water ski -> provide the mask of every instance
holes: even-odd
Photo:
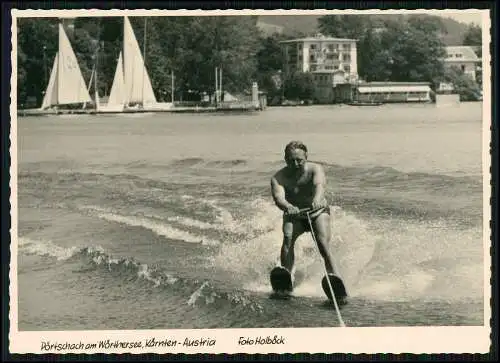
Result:
[[[290,273],[285,267],[277,266],[271,271],[270,276],[270,280],[272,288],[275,293],[279,295],[289,295],[293,290],[292,277]]]
[[[342,305],[346,303],[347,294],[345,286],[342,280],[338,276],[331,274],[327,274],[338,304]],[[323,290],[331,302],[333,300],[331,294],[330,288],[328,283],[327,276],[324,276],[321,283]]]

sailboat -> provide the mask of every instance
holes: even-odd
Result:
[[[125,15],[124,20],[123,49],[120,51],[112,86],[107,105],[100,105],[99,112],[118,112],[129,108],[133,109],[133,105],[141,105],[145,109],[149,107],[153,109],[157,102],[146,67],[136,38],[129,19]]]
[[[77,59],[62,24],[59,24],[59,46],[58,51],[55,57],[48,84],[40,110],[44,110],[54,106],[92,102],[79,66]]]

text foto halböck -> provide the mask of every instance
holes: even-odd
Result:
[[[272,336],[274,337],[268,336],[258,336],[253,338],[247,337],[239,337],[238,344],[239,345],[263,345],[270,344],[272,345],[285,344],[285,338],[282,336],[278,337],[277,335]]]

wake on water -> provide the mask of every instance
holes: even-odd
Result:
[[[159,236],[174,240],[197,244],[214,250],[204,261],[209,268],[228,272],[241,282],[241,291],[226,291],[208,277],[197,279],[187,278],[163,271],[160,267],[151,267],[132,258],[116,259],[98,246],[92,246],[63,248],[48,241],[41,241],[19,238],[20,253],[54,257],[60,261],[83,258],[104,271],[124,270],[154,286],[168,288],[180,286],[194,291],[186,302],[191,307],[201,302],[211,304],[221,300],[247,306],[254,310],[262,309],[250,296],[270,292],[269,271],[278,264],[282,237],[280,211],[265,199],[257,198],[241,206],[244,213],[239,218],[214,200],[202,199],[187,195],[179,196],[186,202],[193,201],[198,205],[204,204],[213,211],[213,220],[208,222],[181,215],[165,217],[143,213],[123,215],[112,209],[95,206],[78,206],[79,211],[110,222],[147,229]],[[467,247],[476,243],[481,234],[473,229],[450,234],[450,230],[438,221],[427,225],[403,223],[398,227],[389,221],[366,220],[332,205],[332,236],[330,248],[350,296],[375,300],[385,300],[440,299],[451,300],[469,297],[480,299],[482,295],[480,288],[472,289],[482,277],[482,261],[472,261],[465,257],[468,252]],[[303,277],[294,294],[303,297],[325,297],[320,284],[323,271],[321,259],[309,234],[303,234],[296,242],[296,269]],[[214,231],[219,232],[220,238],[208,238],[208,234],[215,236]]]
[[[154,288],[173,289],[184,291],[193,291],[186,301],[187,305],[193,307],[200,304],[207,305],[215,303],[229,303],[241,306],[257,312],[262,310],[261,305],[248,297],[243,291],[229,291],[219,288],[207,279],[195,279],[176,276],[165,271],[160,267],[151,267],[132,258],[117,258],[110,256],[101,246],[78,248],[74,247],[68,248],[63,248],[50,242],[34,240],[27,238],[20,238],[18,244],[21,253],[28,255],[32,254],[54,258],[60,262],[72,262],[78,260],[92,267],[78,270],[73,272],[88,272],[96,270],[113,274],[128,281],[140,280],[149,284]]]

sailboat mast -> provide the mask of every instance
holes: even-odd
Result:
[[[126,26],[127,16],[124,16],[123,20],[123,24],[122,45],[121,52],[123,55],[122,63],[121,67],[122,69],[121,71],[123,75],[123,79],[124,85],[126,85],[128,81],[129,83],[126,73],[125,64],[126,66],[126,59],[125,61],[126,55],[125,51],[126,47],[125,42],[126,42],[125,38],[126,34]],[[130,98],[129,91],[125,91],[127,92],[124,98],[124,107],[128,107],[129,105],[129,100]]]
[[[97,44],[96,53],[95,72],[95,76],[94,81],[95,81],[94,85],[95,101],[95,107],[97,111],[99,108],[99,102],[98,81],[98,76],[99,58],[99,54],[101,43],[100,39],[101,31],[101,20],[99,17],[98,23]]]
[[[62,33],[64,30],[62,18],[59,18],[59,27],[58,48],[58,56],[57,73],[56,84],[57,96],[55,104],[58,105],[61,98],[61,79],[60,75],[62,74],[63,57],[61,57],[62,43],[63,43],[62,39],[63,35]]]
[[[144,22],[144,32],[143,55],[144,63],[142,79],[142,103],[144,106],[144,89],[145,80],[146,60],[146,43],[147,39],[146,35],[147,25],[147,17],[145,17]]]
[[[175,83],[174,78],[174,72],[172,69],[171,74],[171,86],[172,92],[171,90],[171,95],[172,105],[174,102],[174,94],[175,86],[174,81]]]
[[[100,44],[98,40],[98,43],[96,53],[95,73],[94,82],[94,88],[96,99],[95,101],[97,106],[98,99],[97,101],[98,91],[98,83],[97,78],[99,62],[99,52]]]
[[[218,98],[218,67],[216,67],[215,70],[215,96],[214,94],[215,100],[215,106],[217,106]]]

